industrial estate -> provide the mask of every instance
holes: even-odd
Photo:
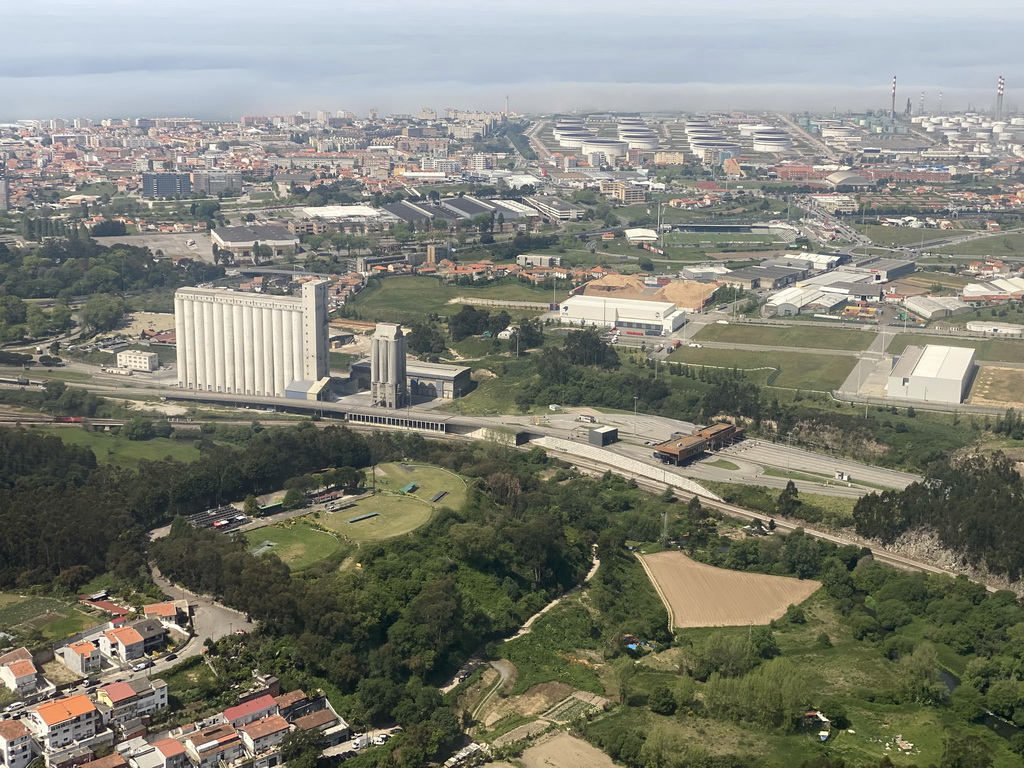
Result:
[[[1017,765],[1024,748],[1019,642],[1024,621],[1014,506],[999,501],[1021,481],[1024,395],[1024,117],[1004,107],[1005,79],[998,77],[991,107],[962,111],[897,108],[897,81],[874,109],[825,115],[781,112],[521,113],[424,108],[414,115],[324,110],[216,121],[179,117],[46,118],[0,125],[0,412],[4,422],[0,501],[12,531],[29,461],[47,465],[45,486],[139,493],[104,545],[102,524],[30,565],[27,545],[0,546],[0,767],[223,768],[332,765],[661,766]],[[983,491],[956,485],[993,477],[989,507],[1011,523],[961,521]],[[100,493],[70,510],[106,509]]]

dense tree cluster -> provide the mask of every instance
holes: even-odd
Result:
[[[448,325],[450,335],[453,341],[458,342],[470,336],[478,336],[488,332],[493,336],[508,327],[511,322],[511,317],[507,311],[502,310],[493,314],[487,310],[465,305],[459,312],[449,318]]]
[[[364,467],[369,464],[369,450],[365,439],[339,426],[317,431],[310,423],[300,427],[252,433],[242,446],[204,444],[202,460],[188,464],[170,461],[141,462],[137,471],[98,465],[92,453],[80,447],[66,446],[57,438],[14,429],[0,429],[0,530],[0,586],[46,584],[57,578],[75,585],[109,569],[124,579],[139,579],[146,545],[144,531],[167,520],[169,514],[187,514],[281,487],[288,479],[330,466]],[[65,388],[59,382],[48,385],[46,394],[56,405],[69,397],[97,398],[81,390]],[[128,422],[133,433],[156,433],[165,426],[137,419]]]
[[[86,238],[50,239],[38,247],[19,249],[0,248],[0,293],[21,298],[61,298],[151,290],[157,288],[175,288],[207,281],[223,276],[224,269],[197,261],[179,267],[169,260],[155,259],[149,249],[120,244],[108,247]]]
[[[905,532],[924,528],[935,531],[944,546],[962,554],[968,562],[1015,581],[1024,574],[1024,529],[1020,524],[1024,508],[1024,481],[1012,462],[1002,454],[972,456],[961,460],[937,462],[930,467],[924,482],[913,484],[903,491],[888,491],[863,497],[855,507],[854,516],[858,533],[888,544]]]

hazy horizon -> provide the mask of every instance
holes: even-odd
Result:
[[[986,0],[965,6],[948,0],[911,0],[898,5],[868,0],[851,7],[830,8],[804,0],[725,0],[691,9],[663,0],[550,4],[532,0],[495,0],[485,5],[458,0],[440,6],[396,0],[351,0],[341,7],[327,0],[297,0],[287,5],[242,0],[186,0],[156,9],[138,0],[53,0],[7,9],[6,55],[0,65],[0,121],[50,117],[191,116],[209,119],[236,119],[244,114],[284,114],[317,109],[417,113],[422,106],[503,109],[507,94],[512,111],[633,110],[691,111],[718,109],[839,111],[888,108],[892,75],[899,77],[898,110],[910,99],[915,113],[924,90],[926,111],[936,111],[941,90],[945,111],[992,108],[998,75],[1007,77],[1007,111],[1015,110],[1024,79],[1014,53],[1024,27],[1024,8]]]

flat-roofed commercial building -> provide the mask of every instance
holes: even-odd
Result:
[[[327,280],[314,280],[302,284],[300,296],[271,296],[223,289],[201,288],[181,288],[175,294],[178,386],[186,389],[283,398],[292,382],[317,382],[329,377],[328,356]]]
[[[615,327],[628,335],[666,335],[676,330],[685,323],[685,313],[672,302],[582,295],[575,295],[561,303],[559,315],[562,323],[572,325],[587,325],[610,328]]]
[[[145,372],[156,371],[159,367],[158,355],[153,352],[148,352],[136,350],[126,350],[117,353],[117,367]]]
[[[525,198],[524,202],[537,210],[545,217],[561,220],[574,220],[582,218],[585,212],[584,208],[572,204],[560,198],[553,196],[535,196]]]
[[[889,376],[886,390],[889,397],[953,404],[960,404],[967,393],[975,367],[975,352],[973,348],[929,345],[925,346],[908,346],[898,358]]]
[[[211,239],[214,244],[229,251],[238,258],[253,258],[256,244],[269,247],[275,257],[297,252],[299,238],[284,227],[265,225],[254,225],[252,226],[222,227],[214,229],[211,234]]]

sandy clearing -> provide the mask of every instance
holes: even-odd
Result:
[[[522,762],[526,768],[615,768],[614,763],[606,754],[585,742],[564,732],[560,732],[536,744],[525,751],[522,756]]]
[[[801,603],[822,585],[817,581],[734,571],[711,566],[695,561],[677,550],[640,556],[647,571],[668,609],[675,627],[745,626],[752,624],[766,624],[783,616],[788,605]]]

